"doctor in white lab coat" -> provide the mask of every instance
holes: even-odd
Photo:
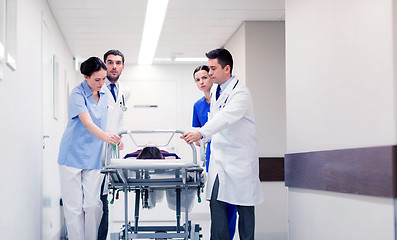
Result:
[[[114,133],[118,133],[122,130],[126,130],[124,128],[124,112],[128,110],[127,109],[126,103],[130,96],[130,91],[120,83],[118,82],[116,85],[115,89],[117,89],[115,95],[116,93],[116,102],[114,99],[111,93],[110,92],[110,87],[104,87],[104,90],[108,96],[108,122],[107,127],[110,132],[110,128]],[[106,81],[106,85],[108,86],[112,83],[107,79]]]
[[[130,91],[118,80],[124,68],[124,55],[118,50],[109,50],[104,55],[104,61],[107,67],[107,78],[102,89],[108,96],[108,107],[107,130],[117,134],[122,130],[124,130],[124,113],[127,109],[126,104],[130,96]],[[103,214],[98,234],[98,240],[106,240],[108,229],[108,199],[107,179],[105,178],[102,184],[101,191],[101,198],[103,205]],[[123,142],[121,140],[119,144],[119,149],[122,150],[124,146]]]
[[[249,90],[237,77],[232,76],[233,60],[228,50],[222,48],[207,52],[210,79],[217,84],[211,90],[211,102],[209,120],[198,132],[187,132],[182,137],[187,143],[196,142],[202,138],[207,139],[212,138],[210,162],[208,176],[206,199],[210,200],[211,220],[211,240],[229,240],[229,235],[226,208],[226,202],[237,206],[239,218],[239,235],[241,240],[254,240],[255,224],[254,206],[262,202],[263,198],[259,177],[259,162],[257,152],[257,143],[253,104]]]
[[[130,96],[130,90],[123,85],[119,80],[120,75],[124,69],[124,56],[120,51],[116,50],[109,50],[104,56],[104,61],[108,68],[107,72],[106,87],[104,87],[104,91],[108,94],[108,113],[107,130],[117,133],[122,130],[124,130],[124,113],[127,109],[126,105],[128,100]],[[114,84],[113,90],[114,94],[111,91],[112,88],[111,85]]]

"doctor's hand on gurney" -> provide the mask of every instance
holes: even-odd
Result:
[[[187,142],[185,143],[191,144],[191,143],[199,141],[203,136],[202,136],[200,132],[187,132],[183,134],[180,138],[185,140]]]

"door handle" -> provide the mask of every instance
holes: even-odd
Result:
[[[43,135],[42,138],[42,148],[45,149],[46,148],[45,143],[44,139],[45,141],[45,139],[51,137],[48,135]]]

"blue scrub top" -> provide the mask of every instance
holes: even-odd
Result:
[[[208,120],[208,114],[210,111],[210,104],[206,102],[205,97],[203,97],[197,101],[194,105],[193,110],[193,117],[192,126],[195,127],[201,127],[205,125],[205,124]],[[208,173],[208,169],[210,157],[210,151],[211,153],[210,147],[210,143],[212,142],[208,142],[207,146],[206,157],[206,170]]]
[[[86,81],[83,81],[81,84],[74,88],[69,98],[68,105],[69,116],[67,126],[61,141],[58,159],[59,164],[81,169],[100,169],[102,168],[100,159],[103,141],[91,134],[83,124],[78,116],[81,113],[88,112],[95,124],[104,131],[106,131],[107,111],[107,97],[104,91],[100,91],[100,97],[98,103],[93,99],[93,94]]]
[[[195,127],[202,127],[208,120],[208,114],[210,110],[210,104],[206,102],[206,101],[204,97],[202,97],[194,104],[193,111],[193,119],[192,126]]]

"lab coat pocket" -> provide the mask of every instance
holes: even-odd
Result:
[[[244,157],[246,153],[246,152],[243,148],[239,148],[231,147],[230,148],[226,148],[224,154],[224,162],[225,162],[224,166],[225,170],[229,175],[231,174],[239,176],[244,175],[245,168],[246,170],[247,168],[247,161],[244,161]]]

